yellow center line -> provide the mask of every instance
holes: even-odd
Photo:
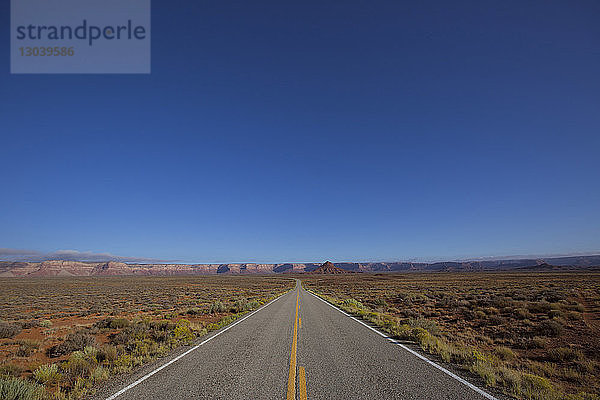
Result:
[[[297,341],[298,315],[299,292],[298,290],[296,305],[293,336],[292,349],[290,361],[290,366],[288,379],[287,396],[287,400],[295,400],[295,392],[296,370],[296,363]]]
[[[306,385],[305,368],[301,366],[299,368],[299,399],[302,400],[307,400],[307,392]]]

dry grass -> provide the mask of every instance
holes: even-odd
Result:
[[[93,391],[95,385],[115,374],[125,373],[203,335],[227,324],[294,286],[294,282],[284,276],[203,276],[179,277],[111,277],[0,279],[0,399],[20,392],[19,399],[42,398],[75,399]]]
[[[483,379],[487,385],[497,387],[518,398],[533,399],[597,399],[600,394],[600,334],[597,323],[600,317],[600,273],[435,273],[429,274],[360,274],[329,276],[304,276],[302,284],[348,311],[358,315],[398,337],[415,341],[427,352],[437,355],[444,361],[456,363]]]

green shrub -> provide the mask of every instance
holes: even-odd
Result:
[[[235,313],[238,313],[252,310],[257,308],[261,305],[258,301],[254,300],[249,302],[246,298],[241,298],[243,299],[238,299],[234,304],[231,311]]]
[[[236,313],[242,312],[247,310],[247,303],[248,305],[247,299],[243,298],[239,299],[238,299],[231,308],[231,312]]]
[[[507,347],[501,346],[495,349],[495,351],[496,355],[502,360],[512,360],[516,358],[516,356],[514,352],[509,348]]]
[[[508,390],[508,392],[517,395],[521,393],[521,374],[515,370],[502,366],[500,366],[498,370],[498,377],[499,381],[504,388]]]
[[[178,321],[173,333],[174,338],[178,341],[188,342],[194,339],[194,335],[190,328],[190,320],[182,319]]]
[[[79,378],[84,378],[88,376],[91,372],[96,364],[88,360],[87,360],[84,353],[80,351],[74,351],[70,356],[68,360],[63,364],[62,368],[65,374],[69,379],[69,381],[74,382]]]
[[[69,395],[69,399],[77,399],[81,398],[86,395],[91,387],[92,381],[78,376],[74,382]]]
[[[421,327],[412,327],[410,333],[410,338],[420,343],[422,339],[423,338],[430,334],[427,331]]]
[[[541,336],[557,337],[562,333],[563,329],[562,325],[556,321],[552,320],[542,321],[536,328],[536,332]]]
[[[247,308],[248,310],[252,310],[256,309],[260,307],[261,303],[255,300],[254,300],[247,303]]]
[[[118,355],[117,352],[117,348],[111,345],[107,344],[100,347],[96,355],[97,360],[101,363],[104,362],[110,363],[115,361],[116,360]]]
[[[215,302],[211,304],[209,311],[212,314],[225,312],[227,309],[225,305],[220,301],[215,301]]]
[[[186,311],[186,314],[191,315],[197,315],[201,313],[201,309],[198,307],[192,307]]]
[[[159,342],[166,342],[168,341],[170,337],[170,332],[168,331],[172,331],[174,329],[175,325],[169,326],[169,330],[153,330],[150,332],[150,336],[154,341]]]
[[[173,329],[174,329],[175,325],[174,323],[168,320],[160,320],[156,321],[151,321],[150,323],[150,327],[152,330],[159,331],[169,331]]]
[[[110,321],[110,323],[109,327],[112,329],[122,329],[129,326],[131,324],[130,323],[127,319],[123,318],[115,318]]]
[[[128,345],[129,343],[135,339],[135,335],[133,335],[131,330],[127,329],[126,330],[119,332],[118,333],[109,335],[109,339],[112,345]]]
[[[418,341],[422,349],[430,353],[439,355],[444,362],[449,362],[452,360],[452,356],[453,350],[451,345],[444,340],[430,334],[425,331],[418,334]]]
[[[422,318],[412,319],[414,318],[409,318],[408,320],[408,324],[412,327],[416,327],[421,328],[433,335],[438,335],[440,332],[439,328],[436,323],[435,321],[429,320]]]
[[[379,319],[381,314],[377,312],[368,312],[365,314],[361,314],[361,316],[369,321],[369,322],[374,323],[376,324]]]
[[[130,325],[130,321],[125,318],[115,318],[109,317],[96,322],[94,326],[101,329],[122,329],[127,327]]]
[[[51,364],[49,365],[41,365],[33,372],[33,376],[36,381],[42,384],[51,385],[58,383],[62,377],[58,370],[58,364]]]
[[[109,377],[109,373],[106,369],[101,366],[97,366],[90,374],[90,378],[94,383],[98,383],[107,380]]]
[[[399,339],[412,340],[411,333],[411,329],[409,325],[407,324],[400,324],[402,325],[397,325],[394,327],[394,331],[391,333]]]
[[[364,305],[360,302],[354,299],[345,299],[341,304],[342,306],[350,308],[360,309],[364,309]]]
[[[45,391],[42,385],[21,379],[15,378],[4,378],[0,377],[0,399],[5,400],[42,400],[45,396]]]
[[[395,330],[396,325],[397,327],[398,322],[396,318],[392,316],[384,314],[380,314],[376,320],[376,324],[382,328],[385,331],[389,333],[393,333]]]
[[[113,371],[118,374],[130,372],[133,367],[133,359],[131,355],[129,354],[123,354],[116,359],[113,366]]]
[[[557,397],[551,384],[549,380],[545,378],[532,374],[522,374],[521,385],[521,389],[522,395],[524,395],[526,399],[541,400],[549,400],[553,399]]]
[[[150,359],[154,354],[155,356],[158,344],[154,342],[149,339],[145,339],[143,340],[135,340],[135,346],[132,352],[132,355],[142,357],[146,359]]]
[[[461,344],[456,344],[451,346],[451,361],[460,365],[467,365],[472,362],[473,358],[473,353],[472,349],[465,345]]]
[[[574,349],[563,347],[553,348],[548,351],[548,357],[551,361],[560,362],[569,362],[583,359],[583,355],[581,351]]]
[[[378,297],[374,300],[373,301],[373,305],[377,307],[387,307],[387,301],[382,297]]]
[[[193,332],[196,337],[204,336],[207,332],[207,329],[206,329],[204,324],[200,323],[191,323],[190,326],[191,331]]]
[[[72,353],[73,351],[82,350],[87,346],[93,346],[95,343],[95,338],[90,335],[80,331],[73,333],[69,334],[63,342],[57,345],[50,347],[47,351],[47,355],[50,357],[57,357],[68,354]]]
[[[473,351],[474,362],[471,366],[470,371],[481,377],[484,381],[487,386],[495,386],[498,379],[496,372],[497,369],[493,361],[482,353],[476,350]]]

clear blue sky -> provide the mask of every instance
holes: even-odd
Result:
[[[154,0],[152,6],[152,75],[9,75],[9,1],[0,2],[2,20],[0,82],[0,247],[44,251],[66,249],[199,262],[429,259],[495,255],[574,253],[600,250],[600,3],[596,1],[400,2],[396,1],[186,2],[185,6]]]

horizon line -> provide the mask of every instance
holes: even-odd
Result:
[[[600,256],[600,251],[593,252],[564,253],[552,254],[525,254],[490,256],[466,257],[454,258],[450,257],[416,258],[391,260],[387,259],[348,261],[350,260],[341,261],[333,259],[324,259],[320,261],[279,261],[275,262],[251,261],[235,261],[225,262],[221,261],[203,262],[188,262],[181,260],[166,260],[131,257],[122,257],[106,254],[97,254],[98,258],[96,259],[84,257],[79,258],[75,257],[70,258],[66,257],[62,258],[56,254],[49,253],[45,255],[38,253],[38,258],[16,257],[12,259],[0,259],[0,262],[27,262],[36,263],[48,261],[57,261],[93,263],[118,262],[128,264],[150,265],[157,264],[167,265],[171,264],[176,265],[220,265],[243,264],[321,264],[327,261],[338,264],[349,263],[357,264],[364,263],[409,263],[430,264],[448,262],[477,262],[511,260],[538,259],[549,259],[571,257],[579,257]],[[102,260],[102,256],[107,257]]]

